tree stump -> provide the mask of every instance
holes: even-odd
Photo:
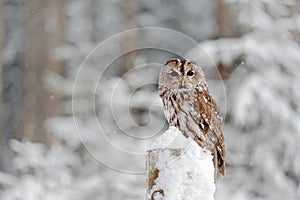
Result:
[[[215,187],[214,180],[214,168],[211,155],[209,152],[205,151],[195,144],[193,144],[189,147],[184,149],[180,148],[171,148],[153,149],[147,151],[146,168],[147,176],[146,174],[147,189],[146,200],[161,200],[165,199],[170,200],[185,200],[183,199],[192,200],[213,200],[214,198]]]

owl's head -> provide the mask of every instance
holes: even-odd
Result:
[[[162,68],[160,74],[159,81],[159,85],[162,85],[169,88],[169,89],[180,92],[180,91],[193,90],[197,88],[200,89],[199,87],[206,85],[206,81],[204,75],[204,74],[201,68],[196,62],[190,61],[186,59],[180,59],[176,58],[178,59],[172,59],[166,62]]]

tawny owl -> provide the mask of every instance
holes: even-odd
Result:
[[[185,137],[190,137],[203,148],[212,152],[215,169],[215,179],[217,174],[217,168],[224,177],[225,173],[225,159],[226,153],[224,141],[224,137],[222,131],[222,119],[215,101],[209,93],[205,77],[201,67],[195,62],[184,59],[171,59],[165,63],[161,70],[159,80],[158,89],[164,105],[164,113],[169,125],[179,128]]]

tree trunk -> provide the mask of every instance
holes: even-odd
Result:
[[[236,36],[234,19],[232,14],[230,5],[222,0],[218,0],[217,3],[217,19],[219,31],[218,36],[220,38],[229,38],[234,37]],[[233,66],[227,66],[222,63],[217,63],[218,72],[216,76],[217,77],[223,80],[229,78],[233,70]]]
[[[121,57],[123,57],[122,62],[121,70],[120,71],[121,75],[125,73],[134,67],[134,61],[137,54],[135,50],[137,48],[138,44],[138,37],[139,36],[134,33],[130,34],[132,35],[127,35],[127,37],[124,37],[124,39],[122,43],[122,48],[123,52],[128,52]],[[124,20],[124,27],[126,30],[131,29],[136,27],[136,20],[137,8],[136,1],[134,0],[123,0]]]
[[[5,139],[3,123],[3,118],[4,120],[3,113],[3,77],[2,79],[3,73],[3,61],[2,57],[3,53],[3,47],[4,29],[4,23],[3,25],[4,19],[3,12],[4,0],[0,0],[0,170],[4,169],[3,168],[3,160],[4,148],[5,142],[4,144]]]
[[[225,0],[218,0],[217,5],[217,19],[219,31],[219,37],[234,37],[235,35],[235,31],[234,18],[233,18],[231,10],[230,5],[225,2],[223,1]]]
[[[43,1],[37,0],[29,0],[27,6],[30,11],[26,26],[27,26],[27,43],[28,48],[26,53],[26,57],[25,82],[24,110],[23,115],[24,120],[23,139],[38,142],[50,143],[47,137],[46,132],[43,128],[44,121],[49,117],[58,114],[61,109],[60,106],[60,97],[46,90],[43,80],[46,71],[64,74],[64,62],[56,61],[55,56],[55,52],[58,46],[62,45],[64,38],[64,20],[63,9],[64,1],[60,0],[47,0]]]
[[[43,93],[42,88],[41,76],[44,66],[45,57],[44,48],[45,35],[44,32],[44,12],[43,5],[44,1],[36,0],[30,0],[26,2],[29,11],[28,15],[28,19],[26,25],[26,31],[27,49],[25,57],[26,63],[25,74],[24,78],[25,86],[24,84],[25,93],[24,97],[23,128],[23,139],[37,142],[45,142],[45,135],[41,133],[43,118],[43,106],[41,105],[41,101]]]
[[[58,54],[58,48],[63,44],[64,40],[64,0],[46,0],[45,3],[45,61],[44,70],[42,76],[43,77],[45,72],[57,73],[63,76],[65,73],[65,65],[63,61],[58,61],[55,57],[56,54]],[[48,117],[52,117],[56,115],[61,114],[62,106],[61,97],[53,92],[47,90],[43,90],[43,99],[42,103],[44,108],[44,114],[43,120],[47,119]],[[48,134],[46,142],[49,146],[51,142],[51,138]]]

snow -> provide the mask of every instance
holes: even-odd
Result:
[[[154,139],[154,140],[149,148],[149,149],[168,148],[185,148],[190,144],[190,140],[184,137],[179,129],[173,126],[170,126],[168,130],[167,130],[162,134]]]
[[[212,160],[213,159],[211,153],[203,149],[192,140],[189,137],[188,139],[180,137],[181,133],[177,128],[172,126],[154,141],[151,147],[152,151],[157,153],[157,160],[155,168],[159,169],[159,175],[156,179],[155,184],[150,192],[150,194],[160,189],[164,189],[164,197],[156,193],[157,195],[155,199],[161,199],[184,200],[182,199],[193,200],[199,199],[204,200],[213,200],[214,198],[215,187],[214,180],[214,168]],[[181,154],[179,157],[173,154],[173,149],[181,149]]]

